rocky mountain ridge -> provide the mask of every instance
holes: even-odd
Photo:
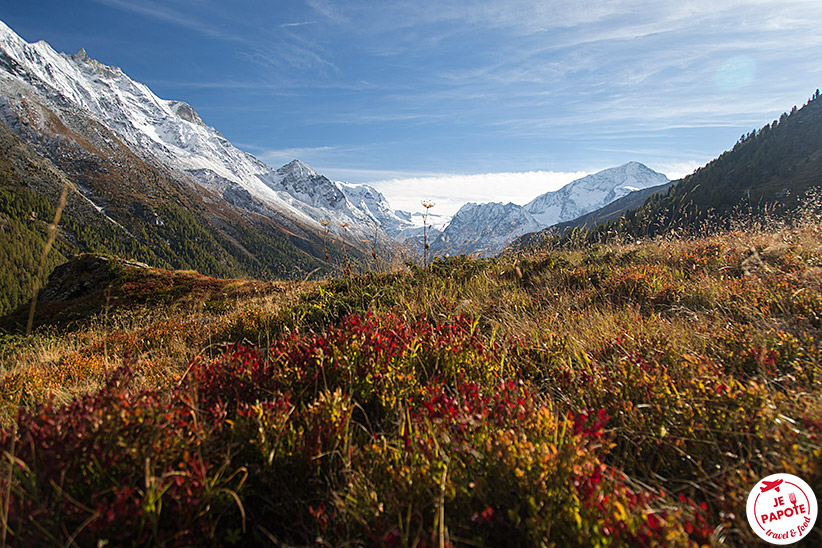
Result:
[[[187,175],[193,183],[213,192],[235,196],[248,192],[251,198],[234,204],[242,207],[253,202],[252,212],[261,213],[261,204],[270,216],[284,217],[309,229],[320,230],[322,219],[331,218],[336,220],[331,229],[341,235],[348,234],[353,242],[378,228],[371,217],[351,203],[336,184],[297,161],[275,170],[250,154],[236,148],[217,130],[207,125],[191,106],[182,101],[160,99],[146,86],[129,78],[119,67],[108,66],[90,58],[84,50],[72,55],[57,52],[42,41],[30,45],[0,21],[0,62],[4,91],[0,96],[8,102],[26,97],[50,109],[60,117],[88,117],[111,129],[126,145],[145,159],[170,170]]]

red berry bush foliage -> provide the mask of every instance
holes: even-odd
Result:
[[[215,359],[196,361],[173,391],[137,390],[129,366],[114,372],[102,389],[66,405],[42,404],[21,412],[13,429],[0,432],[0,446],[11,468],[0,486],[9,493],[6,542],[12,546],[243,546],[286,545],[477,546],[688,546],[708,543],[711,530],[703,507],[686,497],[676,498],[632,480],[608,458],[620,442],[613,430],[616,410],[600,404],[574,412],[559,410],[538,383],[546,382],[517,364],[523,342],[480,336],[476,320],[462,315],[436,322],[387,314],[351,315],[317,332],[287,334],[267,348],[233,347]],[[653,377],[662,374],[636,357],[631,366]],[[557,383],[578,384],[576,375],[561,373]],[[634,390],[654,390],[650,379]]]

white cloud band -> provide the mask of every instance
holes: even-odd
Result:
[[[490,173],[466,175],[448,174],[437,176],[397,178],[369,183],[385,195],[394,208],[415,212],[423,209],[419,202],[424,199],[434,201],[436,205],[432,212],[447,216],[453,215],[465,202],[512,202],[523,205],[542,193],[559,189],[566,184],[588,174],[588,172],[531,171],[518,173],[514,172]]]

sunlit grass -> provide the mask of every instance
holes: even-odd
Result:
[[[202,280],[151,305],[133,305],[127,295],[84,321],[4,339],[0,358],[5,450],[18,429],[10,511],[10,543],[106,539],[131,544],[229,544],[344,545],[520,545],[640,546],[747,545],[755,539],[745,520],[745,498],[759,477],[778,471],[796,473],[821,492],[822,376],[822,230],[814,221],[798,227],[727,232],[697,239],[661,239],[572,250],[548,250],[490,260],[436,259],[430,265],[302,284]],[[130,291],[149,295],[151,276],[137,279]]]

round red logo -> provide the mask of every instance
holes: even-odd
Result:
[[[794,543],[805,537],[814,526],[818,509],[816,497],[806,482],[791,474],[778,473],[767,477],[756,484],[749,495],[747,503],[747,517],[752,528],[759,537],[773,544],[785,545]]]

